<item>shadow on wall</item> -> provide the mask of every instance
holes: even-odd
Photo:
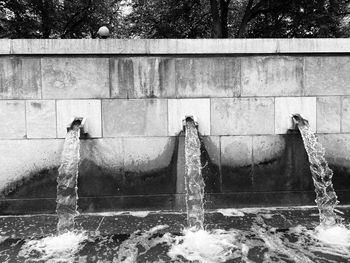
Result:
[[[214,196],[211,198],[212,202],[220,202],[224,206],[255,206],[267,205],[272,206],[295,205],[315,205],[314,201],[315,197],[312,177],[309,166],[308,157],[299,131],[289,130],[286,135],[273,136],[273,140],[280,142],[281,148],[277,156],[273,152],[277,150],[272,148],[267,149],[269,158],[263,158],[253,149],[253,156],[251,162],[246,165],[222,165],[222,190],[226,197]],[[336,191],[341,190],[350,189],[350,171],[345,168],[330,164],[331,169],[334,171],[333,183]],[[338,195],[343,204],[350,201],[349,194],[338,191]],[[342,195],[344,199],[341,200]],[[229,196],[231,199],[227,200]]]
[[[208,137],[201,137],[201,153],[202,173],[206,186],[206,208],[254,206],[291,205],[301,205],[314,204],[313,184],[306,153],[299,132],[291,131],[288,135],[270,136],[282,142],[281,150],[277,154],[271,154],[273,146],[269,146],[265,154],[265,158],[252,158],[250,165],[240,165],[233,162],[226,163],[220,167],[218,159],[212,157],[213,151],[217,145]],[[117,164],[109,165],[101,155],[106,149],[99,144],[99,140],[82,140],[81,145],[82,158],[80,162],[78,188],[80,212],[86,212],[128,209],[168,209],[178,209],[179,200],[184,198],[184,188],[183,181],[178,180],[184,177],[184,156],[183,150],[184,135],[169,138],[163,152],[153,160],[148,161],[145,165],[139,163],[137,168],[125,165],[125,160]],[[53,167],[36,172],[21,180],[15,182],[3,191],[3,198],[0,203],[0,214],[47,213],[55,213],[56,181],[59,167]],[[337,192],[342,205],[350,200],[350,196],[346,190],[350,189],[350,174],[349,167],[329,164],[334,171],[333,183],[336,190],[342,190]],[[115,152],[109,152],[110,158],[115,158]]]
[[[108,150],[96,140],[81,140],[81,160],[79,166],[78,189],[80,211],[95,211],[132,208],[139,209],[174,209],[174,198],[176,191],[176,182],[179,175],[178,167],[184,165],[178,158],[179,154],[179,137],[170,137],[162,153],[153,160],[145,160],[143,164],[131,162],[135,166],[125,165],[125,161],[121,161],[119,165],[110,165],[101,160],[101,151]],[[2,193],[4,198],[0,203],[0,213],[4,214],[46,212],[55,212],[55,206],[58,166],[36,172],[8,186]],[[206,182],[208,192],[219,191],[219,166],[213,165],[202,141],[201,147],[202,153],[203,174]],[[109,152],[110,156],[116,152]]]

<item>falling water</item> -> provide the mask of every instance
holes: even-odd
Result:
[[[200,150],[200,142],[198,134],[198,131],[192,118],[187,118],[185,128],[185,175],[186,195],[187,217],[188,225],[191,229],[198,230],[203,229],[204,217],[204,205],[203,201],[204,193],[204,187],[205,185],[203,180],[201,171]]]
[[[77,192],[78,166],[80,157],[79,152],[80,145],[79,141],[80,129],[79,125],[74,125],[67,134],[65,139],[61,162],[61,166],[59,168],[59,172],[57,180],[57,198],[56,200],[57,204],[56,211],[59,219],[57,227],[59,235],[67,231],[70,231],[74,229],[74,218],[77,214],[77,201],[78,197]]]
[[[333,172],[329,167],[327,162],[325,159],[325,151],[321,144],[318,141],[316,136],[311,130],[307,120],[303,119],[299,114],[295,114],[293,117],[299,129],[302,136],[305,148],[308,155],[312,176],[315,188],[316,196],[316,203],[318,207],[320,216],[320,223],[322,227],[328,227],[333,226],[340,222],[341,218],[335,214],[334,209],[338,203],[337,196],[333,188],[332,180]]]

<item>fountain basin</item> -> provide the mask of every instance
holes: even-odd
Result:
[[[205,225],[206,235],[213,238],[217,235],[222,235],[235,245],[230,248],[241,257],[230,260],[217,262],[250,262],[264,262],[264,258],[276,256],[293,263],[293,254],[299,259],[305,259],[325,261],[346,262],[349,258],[349,248],[329,244],[317,240],[314,235],[314,230],[319,222],[318,211],[316,207],[277,207],[230,209],[230,208],[207,211]],[[146,233],[145,242],[151,246],[138,250],[135,262],[186,262],[190,262],[180,257],[177,261],[172,261],[168,253],[172,246],[165,241],[180,239],[185,238],[183,230],[186,223],[186,214],[169,211],[120,211],[118,212],[92,213],[84,213],[76,218],[77,231],[86,235],[75,252],[71,255],[76,262],[95,262],[99,260],[103,262],[117,262],[118,256],[124,253],[132,254],[131,245],[140,242],[140,238]],[[0,216],[1,233],[0,260],[4,263],[6,258],[14,261],[21,259],[27,244],[40,241],[55,234],[57,219],[55,215],[45,214],[41,215],[11,216]],[[338,206],[345,219],[345,224],[350,223],[350,206]],[[39,259],[45,256],[38,253],[26,254],[28,260]],[[204,249],[208,246],[213,246],[209,240],[199,245],[196,249]],[[207,254],[207,262],[213,262],[209,259],[217,255]],[[149,234],[149,229],[157,229]],[[214,244],[216,249],[222,244]],[[304,240],[305,244],[297,243]],[[311,249],[305,249],[307,244]],[[317,250],[322,247],[323,252]],[[279,253],[275,252],[278,246]]]

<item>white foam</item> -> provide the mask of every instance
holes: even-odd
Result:
[[[136,217],[142,217],[142,218],[147,216],[152,212],[148,211],[120,211],[118,212],[109,212],[91,213],[85,213],[82,215],[93,216],[103,216],[107,217],[120,216],[126,216],[130,215]]]
[[[332,227],[326,228],[324,228],[320,226],[316,227],[315,231],[316,229],[315,237],[319,240],[325,243],[327,243],[335,245],[346,246],[350,246],[350,230],[343,225],[337,225]]]
[[[219,213],[220,213],[225,216],[228,217],[243,217],[245,214],[241,211],[237,209],[229,208],[231,209],[219,209],[215,211]]]
[[[78,252],[81,247],[82,242],[88,238],[85,232],[67,232],[60,235],[47,237],[37,240],[31,240],[25,243],[19,253],[19,257],[30,258],[31,262],[39,261],[38,262],[46,261],[54,263],[57,262],[63,263],[64,262],[70,262],[74,261],[74,255]],[[31,255],[39,253],[40,256],[35,258],[31,258]]]
[[[178,236],[174,237],[172,245],[167,255],[175,261],[182,257],[190,261],[205,263],[212,263],[225,262],[230,259],[242,257],[242,251],[247,254],[250,249],[246,246],[243,247],[244,244],[236,243],[236,231],[214,230],[209,232],[204,230],[200,230],[195,232],[186,229],[183,236]]]

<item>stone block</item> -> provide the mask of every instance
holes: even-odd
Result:
[[[60,160],[63,144],[63,140],[52,139],[42,140],[32,139],[34,140],[0,140],[0,163],[2,164],[0,168],[0,189],[3,190],[8,184],[23,178],[39,173],[41,170],[59,166],[60,164]]]
[[[102,136],[101,125],[101,100],[57,100],[57,136],[60,138],[64,138],[67,132],[67,127],[71,121],[75,117],[83,117],[87,118],[88,136],[94,138]]]
[[[252,56],[242,58],[241,73],[242,96],[297,96],[302,94],[303,82],[303,58],[299,57],[275,56],[263,57]]]
[[[0,138],[22,138],[26,137],[25,116],[25,101],[13,100],[2,100],[0,103]]]
[[[135,100],[130,100],[116,99],[114,100],[103,100],[102,106],[103,118],[103,131],[104,137],[133,136],[167,136],[167,101],[163,99]]]
[[[136,137],[134,138],[123,138],[124,148],[124,166],[126,171],[141,172],[149,172],[168,167],[171,162],[172,158],[174,154],[175,144],[175,137]]]
[[[252,136],[221,136],[221,161],[222,165],[239,166],[247,166],[252,164]]]
[[[350,97],[343,97],[342,100],[342,110],[341,127],[341,131],[344,132],[350,132]]]
[[[201,155],[202,175],[205,185],[205,192],[210,193],[221,192],[221,175],[220,170],[221,166],[220,161],[220,136],[202,136],[201,139]]]
[[[333,179],[332,179],[335,190],[340,189],[346,189],[346,190],[350,188],[350,166],[349,162],[350,150],[350,134],[319,134],[318,137],[319,141],[325,149],[325,157],[330,167],[333,171]],[[345,200],[338,199],[342,202]]]
[[[75,57],[65,58],[55,57],[57,58],[42,58],[41,62],[43,94],[43,98],[48,99],[69,99],[73,98],[77,99],[88,98],[109,98],[109,60],[106,58],[79,58]]]
[[[211,127],[212,135],[235,135],[258,134],[273,134],[274,130],[274,98],[220,98],[211,100]]]
[[[317,133],[340,133],[341,115],[341,97],[317,97],[316,103],[317,113],[316,111],[317,117]]]
[[[173,136],[178,134],[183,130],[182,121],[186,116],[193,116],[198,122],[198,128],[201,135],[210,135],[210,99],[168,99],[168,130],[169,136]]]
[[[311,127],[313,131],[316,131],[316,97],[280,97],[275,99],[275,134],[283,134],[287,133],[288,129],[293,129],[292,115],[297,113],[301,115],[303,118],[308,120]]]
[[[130,194],[146,194],[169,193],[176,193],[176,163],[177,151],[176,138],[172,137],[140,137],[138,138],[124,138],[124,162],[125,176],[121,186],[124,192]]]
[[[219,166],[220,164],[220,137],[218,136],[202,136],[201,139],[203,143],[203,146],[209,157],[211,162],[214,164]]]
[[[11,41],[13,40],[7,39],[0,39],[0,54],[10,54],[11,50]]]
[[[81,160],[89,160],[102,169],[105,169],[110,171],[114,171],[114,172],[123,170],[124,162],[124,151],[123,142],[122,138],[98,138],[100,139],[86,140],[81,140],[80,155],[81,153]]]
[[[236,192],[246,191],[252,188],[252,178],[251,174],[252,170],[252,136],[221,136],[221,154],[222,176],[222,190],[225,192],[238,191]]]
[[[253,157],[254,167],[252,175],[253,179],[253,189],[256,191],[262,191],[266,192],[273,191],[313,191],[312,177],[310,171],[308,157],[304,148],[303,141],[299,133],[295,132],[294,133],[283,135],[257,136],[253,136]]]
[[[124,190],[121,186],[124,178],[124,169],[123,142],[121,138],[98,138],[100,139],[85,140],[81,140],[80,154],[81,154],[79,169],[79,179],[78,183],[79,189],[78,191],[79,197],[98,197],[109,196],[107,197],[122,195]],[[90,211],[94,209],[96,204],[92,201],[87,203],[87,206]]]
[[[253,159],[254,164],[265,163],[263,162],[268,162],[275,159],[280,157],[285,149],[286,145],[285,140],[282,136],[276,135],[270,135],[266,136],[254,136],[253,139],[252,143]]]
[[[182,58],[176,59],[176,64],[175,68],[176,72],[176,97],[235,97],[240,96],[240,58],[234,57],[222,57],[218,58],[213,57],[209,58]]]
[[[167,58],[136,57],[132,58],[119,58],[111,59],[111,98],[162,98],[175,97],[175,64],[173,59]]]
[[[32,58],[24,58],[16,57],[12,58],[6,57],[2,57],[0,60],[0,99],[41,99],[41,80],[40,63],[40,59]]]
[[[346,95],[350,95],[350,56],[321,56],[319,57],[305,57],[305,95]]]
[[[54,100],[26,100],[26,116],[27,138],[56,138],[56,105]]]
[[[343,167],[350,169],[349,159],[350,153],[350,134],[319,134],[318,137],[320,143],[321,143],[325,150],[325,154],[326,160],[330,163]]]

